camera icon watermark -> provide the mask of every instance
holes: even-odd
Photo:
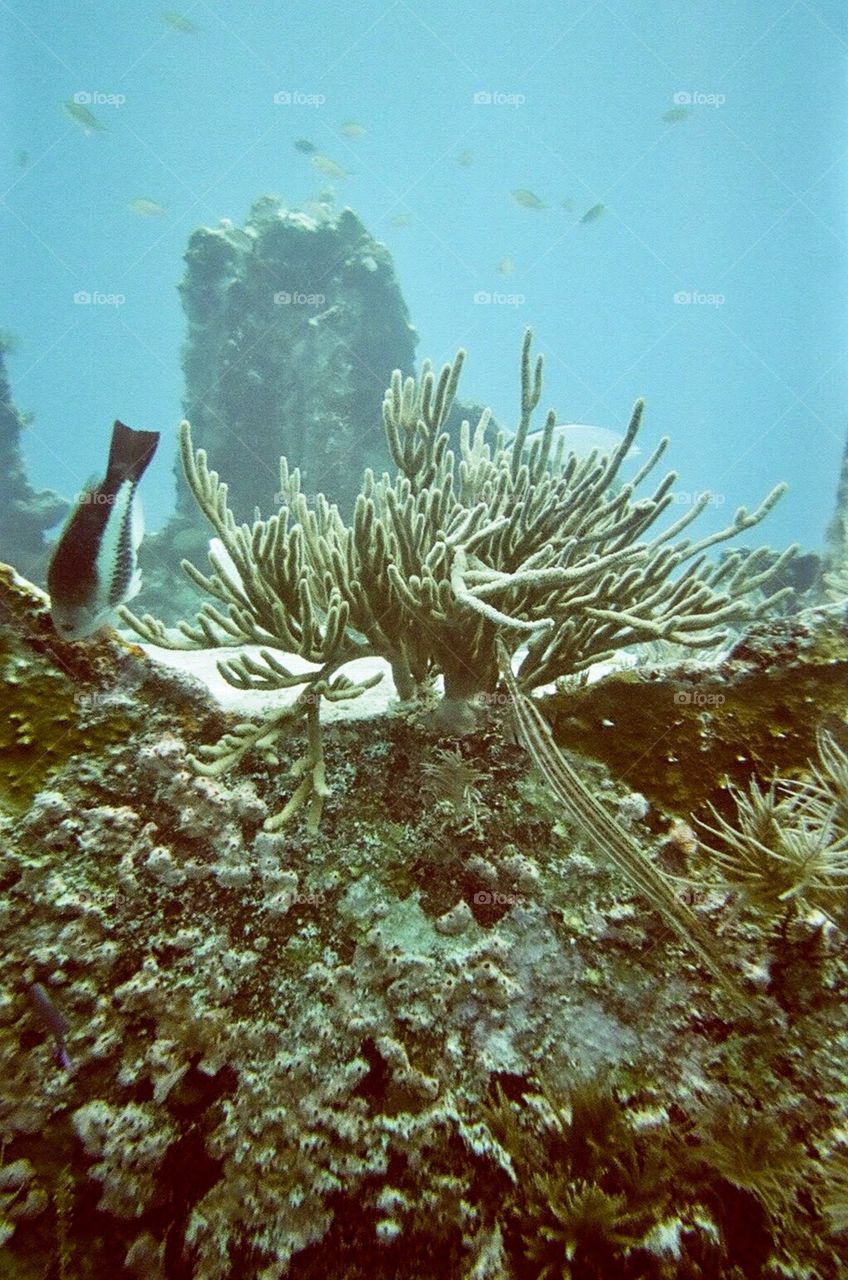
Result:
[[[323,106],[326,102],[326,96],[319,93],[307,93],[299,90],[277,91],[273,96],[274,105],[297,106],[302,106],[316,108]]]
[[[73,500],[74,504],[100,506],[111,506],[115,504],[119,495],[98,490],[84,490],[75,494]]]
[[[695,491],[675,490],[670,494],[673,505],[692,506],[700,503],[706,506],[723,506],[726,501],[726,495],[709,491]]]
[[[105,688],[81,690],[73,695],[74,701],[82,712],[95,713],[114,709],[116,705],[131,701],[146,680],[146,671],[128,670],[121,673],[111,686]]]
[[[474,702],[481,707],[489,706],[494,707],[507,706],[511,704],[512,700],[508,692],[494,691],[482,691],[477,693],[474,698]]]
[[[524,903],[526,899],[521,894],[508,894],[485,890],[479,890],[474,893],[473,900],[475,904],[482,905],[503,905],[510,906]]]
[[[76,305],[102,305],[118,307],[124,305],[126,301],[125,295],[118,293],[114,294],[97,291],[90,291],[82,290],[74,293],[72,302]]]
[[[304,499],[308,508],[313,509],[318,505],[319,500],[323,495],[320,493],[305,493],[301,491],[300,497]],[[279,507],[287,504],[289,497],[288,493],[281,491],[277,491],[272,495],[272,499],[274,506]]]
[[[274,293],[273,298],[274,305],[311,306],[323,306],[326,301],[325,295],[318,293],[279,291]]]

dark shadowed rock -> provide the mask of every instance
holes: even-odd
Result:
[[[836,495],[834,512],[826,532],[826,550],[824,560],[823,585],[826,596],[833,601],[845,600],[848,595],[848,437],[846,437]]]
[[[51,490],[35,491],[28,480],[20,444],[21,434],[27,422],[13,404],[5,365],[4,350],[0,345],[0,557],[15,564],[26,577],[38,583],[44,582],[49,553],[44,536],[45,531],[58,523],[67,512],[68,503]]]
[[[335,212],[321,203],[296,211],[267,196],[255,204],[245,228],[199,229],[192,235],[186,256],[187,270],[180,289],[189,326],[183,359],[186,378],[185,413],[192,423],[195,440],[208,450],[217,470],[228,477],[233,505],[239,518],[250,518],[256,505],[266,512],[275,506],[281,454],[301,470],[306,493],[325,493],[347,511],[357,493],[363,467],[388,465],[379,406],[394,367],[412,373],[417,335],[411,325],[387,248],[371,236],[351,209]],[[177,513],[195,519],[194,504],[179,474]]]

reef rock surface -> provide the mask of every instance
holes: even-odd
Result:
[[[11,724],[0,747],[3,770],[0,885],[0,1275],[220,1279],[487,1280],[578,1274],[641,1276],[838,1276],[848,1032],[843,934],[836,923],[798,916],[782,931],[764,931],[714,886],[691,898],[705,925],[716,932],[747,996],[741,1007],[712,983],[655,913],[594,851],[591,831],[574,829],[557,813],[495,709],[473,734],[448,740],[400,712],[327,727],[326,749],[332,789],[319,833],[264,831],[265,816],[292,784],[285,769],[254,760],[224,780],[196,776],[188,754],[231,723],[202,690],[111,635],[72,647],[55,640],[39,595],[5,569],[0,576],[0,650]],[[580,771],[655,859],[656,834],[687,814],[648,806],[593,762]],[[55,1018],[33,999],[33,983],[47,992]]]

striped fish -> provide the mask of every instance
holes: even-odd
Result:
[[[135,490],[155,451],[160,437],[158,432],[135,431],[117,420],[114,425],[105,479],[83,492],[57,544],[47,575],[52,621],[57,632],[64,640],[79,640],[109,624],[117,606],[135,597],[141,584],[136,554],[143,535],[143,522]]]

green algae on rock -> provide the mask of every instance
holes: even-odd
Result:
[[[796,773],[815,755],[818,730],[824,726],[839,734],[848,720],[848,622],[841,607],[807,610],[797,617],[773,619],[753,625],[720,660],[705,664],[677,661],[610,673],[595,684],[551,695],[544,705],[558,745],[599,760],[654,802],[684,817],[695,811],[705,816],[704,804],[709,800],[729,816],[727,783],[745,787],[753,775],[767,783],[774,771]]]
[[[4,714],[0,719],[0,810],[22,814],[53,774],[73,760],[119,752],[129,735],[143,723],[165,686],[170,689],[172,702],[181,707],[187,726],[222,724],[219,715],[200,701],[197,690],[173,678],[148,660],[140,649],[107,632],[81,645],[65,643],[56,635],[50,620],[45,596],[6,565],[0,564],[0,672],[4,688]]]

